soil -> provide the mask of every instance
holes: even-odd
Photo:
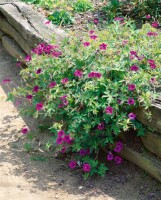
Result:
[[[22,116],[19,112],[18,106],[19,102],[12,103],[7,101],[6,100],[8,90],[8,86],[0,84],[0,89],[0,178],[0,199],[7,200],[56,200],[56,199],[61,200],[161,200],[161,184],[129,162],[125,161],[120,166],[111,165],[109,171],[104,178],[98,177],[92,177],[89,181],[84,181],[82,177],[82,173],[78,170],[73,171],[68,168],[68,164],[65,158],[59,158],[51,151],[45,151],[43,145],[50,136],[46,133],[40,133],[37,128],[39,122],[29,117]],[[21,84],[21,80],[19,76],[19,69],[16,65],[14,60],[5,52],[0,42],[0,83],[3,79],[10,78],[17,85]],[[21,127],[28,126],[31,132],[35,134],[36,138],[34,141],[37,148],[35,151],[26,152],[23,147],[24,145],[24,136],[20,133]],[[16,87],[12,82],[9,87]],[[107,155],[100,155],[105,157]]]

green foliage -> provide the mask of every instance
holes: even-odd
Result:
[[[73,10],[76,12],[84,12],[88,10],[91,10],[93,7],[92,3],[88,0],[77,0],[73,5]]]
[[[106,148],[110,151],[113,151],[113,146],[120,133],[132,129],[136,130],[138,136],[144,135],[144,129],[141,123],[129,117],[130,112],[135,114],[135,109],[142,107],[147,108],[151,106],[152,102],[156,96],[156,87],[161,83],[161,66],[160,62],[161,56],[161,34],[153,36],[148,36],[147,33],[156,33],[156,30],[150,24],[146,24],[138,31],[132,21],[125,21],[124,25],[118,21],[114,21],[114,23],[108,26],[106,30],[101,31],[95,30],[92,37],[87,33],[82,34],[81,39],[78,37],[71,36],[66,39],[58,46],[40,44],[34,51],[32,55],[32,60],[26,69],[22,69],[21,74],[25,80],[26,86],[18,87],[11,96],[20,97],[26,99],[26,95],[33,94],[32,100],[28,100],[26,104],[26,113],[33,111],[33,114],[43,118],[49,118],[53,120],[53,124],[50,128],[54,142],[58,144],[58,149],[66,147],[66,152],[72,151],[76,158],[81,163],[88,163],[91,167],[90,171],[85,173],[84,177],[87,178],[96,173],[102,176],[106,173],[107,167],[99,162],[98,156],[100,148]],[[58,136],[59,130],[64,130],[66,137],[70,137],[70,141],[66,141]],[[84,155],[80,155],[80,150],[90,151]],[[32,91],[35,86],[40,86],[37,92]],[[136,87],[133,89],[128,89],[131,84]],[[41,102],[41,109],[37,108],[37,104]],[[47,148],[49,149],[52,143],[48,143]],[[133,103],[129,103],[129,99],[133,99]],[[99,129],[102,122],[104,127]],[[109,107],[114,110],[108,112]],[[132,71],[131,67],[138,68]],[[94,39],[93,40],[93,36],[98,36]],[[36,72],[41,69],[40,73]],[[57,141],[61,139],[64,141]]]
[[[64,10],[57,11],[59,10],[56,11],[51,15],[47,18],[52,21],[53,24],[62,25],[67,25],[72,24],[74,23],[74,19],[69,12],[68,12]]]

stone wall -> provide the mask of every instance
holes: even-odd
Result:
[[[20,60],[23,60],[25,55],[30,53],[32,48],[36,46],[38,44],[42,42],[46,43],[50,43],[54,35],[55,38],[58,43],[61,39],[62,39],[68,35],[62,30],[55,26],[51,24],[46,25],[45,22],[46,20],[44,16],[32,9],[32,7],[21,2],[4,0],[0,0],[0,40],[2,40],[2,43],[4,47],[9,53],[10,54]]]

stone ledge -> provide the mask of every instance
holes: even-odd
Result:
[[[67,34],[62,30],[55,26],[51,24],[49,25],[45,25],[46,18],[42,15],[34,10],[33,10],[31,6],[26,4],[22,2],[11,1],[11,4],[7,1],[6,1],[1,2],[0,0],[0,31],[2,31],[6,34],[13,38],[17,44],[21,47],[22,51],[26,52],[26,55],[30,53],[32,48],[33,48],[37,45],[42,42],[44,43],[48,43],[52,42],[53,38],[53,34],[57,43],[59,43],[63,38],[67,37]],[[8,52],[11,53],[11,51]],[[0,38],[2,37],[1,35]]]

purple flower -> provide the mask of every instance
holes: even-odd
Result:
[[[130,70],[133,71],[138,71],[139,69],[137,65],[134,65],[130,67]]]
[[[155,69],[156,67],[155,61],[151,59],[149,59],[148,62],[150,66],[151,69]]]
[[[136,88],[135,84],[129,84],[128,86],[128,90],[131,91],[135,90]]]
[[[93,40],[95,40],[99,37],[95,35],[91,35],[90,38]]]
[[[63,84],[67,84],[68,82],[68,78],[65,78],[61,80],[62,85]]]
[[[97,127],[98,130],[103,130],[105,127],[104,122],[101,122]]]
[[[149,32],[148,31],[147,36],[158,36],[158,33],[154,32]]]
[[[122,150],[122,146],[119,146],[119,145],[115,147],[114,150],[114,151],[118,153]]]
[[[61,99],[62,101],[67,98],[67,95],[64,95],[60,97],[60,101]]]
[[[19,60],[16,64],[17,67],[21,66],[22,62],[20,61]]]
[[[113,108],[110,106],[109,105],[106,109],[106,114],[108,114],[112,115],[113,113],[114,108]]]
[[[88,164],[84,164],[83,166],[83,170],[88,173],[89,171],[90,173],[91,168],[92,167]]]
[[[39,86],[34,86],[33,91],[33,92],[37,93],[39,90]]]
[[[42,71],[43,70],[39,68],[36,72],[36,74],[40,74]]]
[[[135,120],[136,116],[134,113],[130,113],[129,115],[128,113],[128,118],[131,120]]]
[[[107,155],[107,159],[108,161],[112,161],[114,158],[112,151],[111,153],[110,151]]]
[[[83,74],[82,71],[78,70],[77,69],[74,73],[75,76],[80,78],[80,76],[81,78]]]
[[[116,146],[123,147],[123,143],[119,141],[117,143],[116,141]]]
[[[61,153],[65,153],[66,151],[66,146],[63,146],[61,150]]]
[[[102,75],[98,72],[91,72],[88,74],[88,78],[95,78],[93,77],[97,78],[100,78]]]
[[[54,81],[49,84],[49,88],[52,88],[56,86],[58,84]]]
[[[32,100],[33,96],[34,95],[28,95],[25,97],[29,100]]]
[[[85,156],[86,155],[86,151],[83,149],[82,148],[79,152],[80,157],[81,156]]]
[[[114,20],[117,21],[123,21],[125,19],[121,17],[115,17]]]
[[[121,164],[122,162],[122,158],[119,156],[115,156],[114,160],[116,164]]]
[[[61,137],[65,135],[65,132],[63,130],[59,130],[58,133],[58,137]]]
[[[69,144],[70,144],[71,140],[70,135],[65,135],[63,139],[64,141],[65,142]]]
[[[90,154],[90,148],[88,148],[85,150],[85,154],[88,155]]]
[[[69,163],[69,167],[72,169],[76,168],[77,163],[75,162],[77,161],[72,161]]]
[[[159,23],[157,22],[152,22],[151,26],[155,28],[157,28],[159,25]]]
[[[150,14],[146,15],[146,19],[150,19],[152,17],[149,15]]]
[[[67,99],[63,99],[62,101],[63,105],[67,106],[68,104],[68,100]]]
[[[30,62],[32,59],[30,55],[27,55],[25,58],[26,63],[27,62]]]
[[[99,19],[97,18],[94,19],[94,24],[98,25],[97,24],[99,23]]]
[[[137,52],[132,50],[131,52],[130,50],[130,55],[137,56]]]
[[[90,46],[90,42],[85,42],[82,44],[86,47]]]
[[[89,33],[91,35],[95,34],[94,33],[94,30],[90,30]]]
[[[39,111],[43,109],[43,103],[39,102],[41,103],[37,103],[36,106],[36,110]]]
[[[29,132],[28,128],[22,128],[21,131],[23,134],[27,134]]]
[[[118,104],[121,104],[122,101],[119,99],[117,101]]]
[[[61,137],[59,137],[56,139],[56,143],[59,145],[62,144],[63,140]]]
[[[128,103],[130,105],[131,105],[135,104],[135,100],[132,98],[128,98],[127,104]]]
[[[58,108],[60,108],[64,107],[64,104],[60,104],[59,103]]]
[[[2,84],[7,84],[11,82],[11,80],[9,79],[4,79],[2,82]]]
[[[53,57],[56,57],[57,58],[61,56],[63,54],[61,52],[55,51],[51,53]]]
[[[106,50],[107,48],[107,44],[103,43],[99,45],[101,51],[102,50]]]

